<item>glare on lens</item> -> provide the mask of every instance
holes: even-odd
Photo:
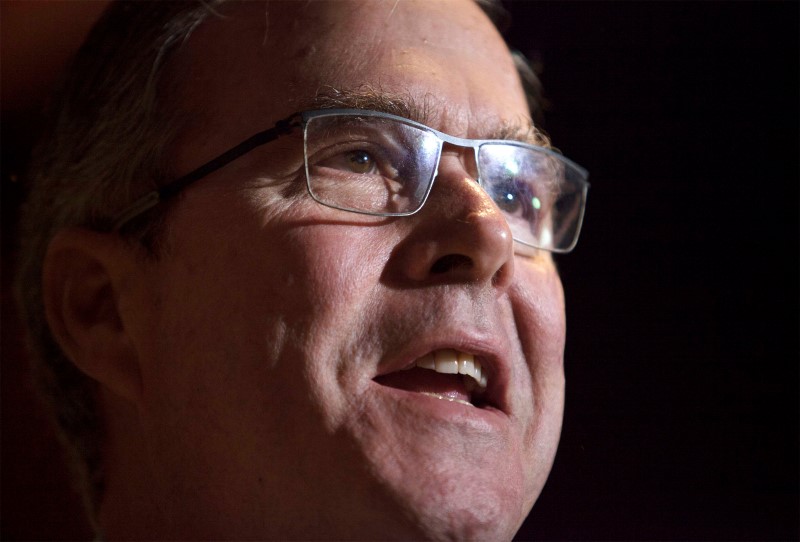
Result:
[[[507,173],[515,176],[519,171],[519,163],[515,160],[507,160],[504,165]]]

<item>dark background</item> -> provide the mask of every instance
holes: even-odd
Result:
[[[798,70],[798,4],[761,2],[539,2],[510,4],[514,19],[508,40],[543,68],[541,78],[552,105],[544,124],[556,146],[590,171],[591,186],[582,237],[574,253],[558,259],[568,300],[567,404],[562,441],[553,474],[519,538],[554,539],[798,539],[798,207]]]
[[[574,254],[558,258],[567,295],[569,329],[566,356],[567,406],[560,450],[549,482],[518,538],[554,540],[798,540],[798,499],[798,329],[798,234],[799,16],[796,2],[509,2],[513,20],[507,39],[538,66],[550,102],[544,127],[561,151],[590,170],[592,184],[582,238]],[[19,85],[9,91],[7,82],[20,74],[4,53],[2,139],[3,276],[2,323],[2,539],[70,539],[90,537],[75,498],[69,492],[60,454],[31,391],[9,294],[9,267],[13,260],[13,219],[21,191],[11,177],[22,168],[35,129],[40,94]],[[78,32],[97,9],[72,6],[82,11],[74,24],[58,27],[61,41]],[[3,53],[10,51],[8,12],[3,11]],[[69,48],[57,47],[49,54],[56,58]],[[37,28],[51,24],[40,16]]]

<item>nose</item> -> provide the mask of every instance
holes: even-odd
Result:
[[[403,280],[416,284],[486,283],[501,292],[506,290],[512,282],[514,269],[514,253],[512,233],[506,220],[500,210],[472,176],[468,174],[459,157],[445,154],[441,158],[438,174],[425,205],[418,213],[406,219],[410,231],[400,244],[394,254]]]

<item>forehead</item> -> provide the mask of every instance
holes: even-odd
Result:
[[[305,2],[250,2],[225,5],[219,17],[213,17],[196,31],[187,46],[178,52],[175,64],[182,107],[190,112],[195,125],[210,133],[233,140],[259,130],[316,100],[319,95],[380,93],[421,104],[434,112],[434,127],[454,135],[480,137],[483,124],[510,122],[520,124],[520,117],[527,117],[526,102],[507,48],[490,21],[472,0],[366,0],[340,0]]]

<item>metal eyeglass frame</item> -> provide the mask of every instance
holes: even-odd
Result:
[[[354,109],[323,109],[297,112],[277,122],[273,127],[253,135],[223,153],[186,174],[139,198],[117,215],[114,220],[112,230],[118,231],[131,221],[161,203],[175,196],[195,182],[220,169],[247,153],[292,132],[297,128],[304,128],[304,139],[306,124],[314,118],[337,115],[346,115],[366,117],[376,117],[394,120],[433,134],[440,140],[437,160],[434,171],[420,204],[414,210],[398,213],[366,211],[337,206],[317,199],[310,187],[307,159],[303,159],[305,163],[307,189],[312,198],[320,204],[345,211],[375,216],[409,216],[418,212],[425,205],[435,180],[444,143],[474,149],[476,164],[479,164],[478,154],[481,146],[488,143],[495,144],[499,143],[531,149],[551,156],[573,168],[582,175],[580,180],[583,190],[583,204],[577,219],[576,232],[572,244],[564,249],[533,247],[554,252],[565,253],[571,251],[577,242],[583,218],[586,193],[589,187],[587,170],[560,154],[550,149],[511,140],[501,140],[467,139],[449,135],[404,117],[378,111]],[[529,246],[534,246],[527,242],[516,239],[516,241]],[[477,183],[482,185],[479,172]]]

